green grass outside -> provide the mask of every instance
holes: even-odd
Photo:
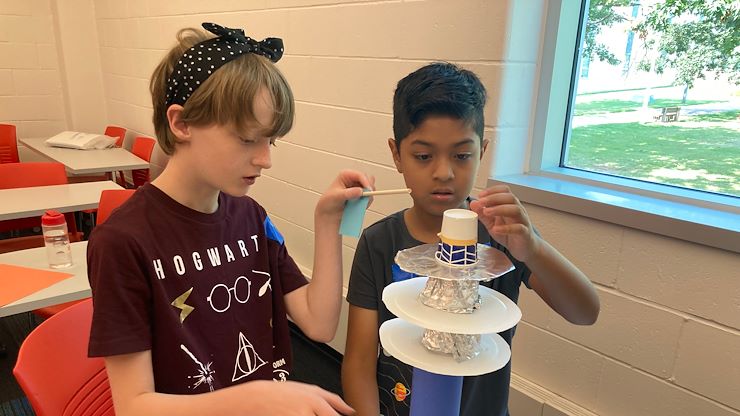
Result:
[[[642,102],[618,100],[604,100],[580,103],[576,103],[574,112],[574,116],[591,115],[620,112],[633,111],[639,110],[642,106]],[[655,99],[649,105],[650,108],[672,107],[679,106],[683,106],[722,102],[718,100],[688,100],[683,104],[680,99]]]
[[[730,110],[732,111],[727,111],[708,114],[704,114],[692,116],[690,116],[690,120],[693,121],[720,122],[737,120],[740,119],[740,110]]]
[[[643,91],[645,90],[644,86],[639,88],[630,88],[611,90],[591,91],[578,93],[578,96],[584,96],[600,94],[612,93],[616,92],[637,91]],[[675,87],[672,85],[663,85],[665,86],[652,87],[651,90],[654,91],[662,89],[671,88]]]
[[[740,196],[740,130],[718,127],[688,128],[673,124],[660,124],[621,123],[594,125],[574,128],[570,139],[567,166],[588,170],[701,190]],[[698,174],[693,178],[672,177],[654,174],[659,168],[679,175],[692,170]]]

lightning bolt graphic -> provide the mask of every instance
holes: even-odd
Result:
[[[180,320],[182,324],[186,318],[195,308],[189,305],[185,304],[193,289],[192,286],[190,289],[175,299],[171,304],[173,306],[181,310],[180,315]]]

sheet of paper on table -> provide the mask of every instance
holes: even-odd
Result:
[[[46,269],[37,269],[19,266],[4,264],[0,264],[0,307],[16,301],[36,292],[59,282],[72,276],[72,274]]]

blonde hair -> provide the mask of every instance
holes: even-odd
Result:
[[[246,53],[223,65],[194,91],[183,106],[182,119],[186,123],[198,126],[219,125],[232,125],[239,131],[245,131],[248,122],[256,122],[253,110],[254,99],[263,88],[267,89],[271,97],[274,111],[274,116],[270,126],[260,126],[267,129],[267,137],[283,137],[289,132],[293,125],[295,110],[293,94],[284,76],[274,64],[265,57],[251,53]],[[176,63],[189,48],[212,37],[202,31],[191,27],[178,31],[177,42],[155,69],[150,82],[150,89],[153,107],[153,122],[159,145],[167,155],[171,155],[175,152],[176,138],[169,126],[166,101],[167,81]]]

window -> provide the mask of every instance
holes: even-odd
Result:
[[[572,79],[571,104],[560,166],[662,184],[740,197],[740,91],[737,55],[729,59],[738,45],[740,33],[732,19],[722,20],[712,18],[718,11],[740,17],[740,7],[718,2],[697,3],[696,9],[683,9],[675,2],[668,5],[665,0],[583,0],[580,14],[581,30],[574,67],[581,68]]]
[[[494,180],[509,183],[522,200],[607,221],[739,252],[740,204],[740,89],[737,85],[740,51],[736,21],[740,21],[740,6],[730,2],[705,2],[697,0],[670,2],[663,0],[562,0],[547,2],[537,95],[531,141],[522,174],[494,173]],[[690,12],[671,18],[664,6],[677,3],[691,6]],[[718,28],[716,22],[729,21],[728,28]],[[685,55],[696,51],[714,58]],[[734,53],[720,53],[729,44]],[[713,37],[721,41],[712,47]]]

